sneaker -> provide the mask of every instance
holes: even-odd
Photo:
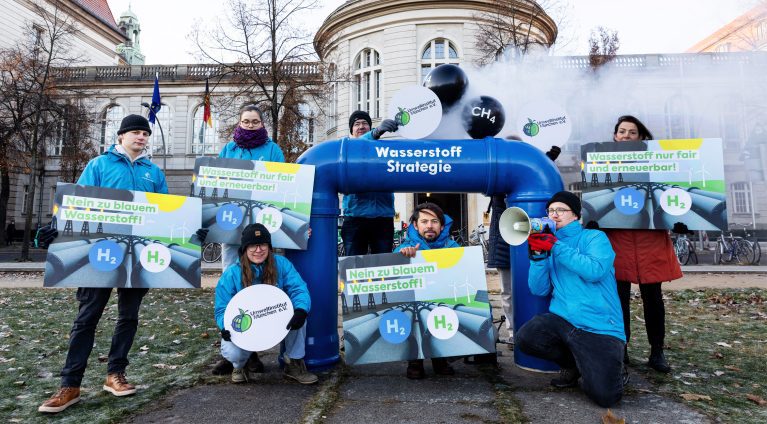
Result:
[[[252,374],[257,373],[263,373],[265,368],[263,363],[260,360],[257,352],[252,352],[247,362],[246,363],[245,368],[248,372]]]
[[[233,366],[231,362],[222,357],[219,361],[214,364],[212,371],[211,371],[213,375],[227,375],[231,374],[233,370]]]
[[[54,395],[43,403],[38,409],[39,412],[52,413],[59,413],[80,400],[80,387],[61,387]]]
[[[423,360],[420,359],[408,361],[408,365],[406,373],[406,377],[409,379],[424,379],[426,375],[423,363]]]
[[[240,383],[247,382],[248,380],[244,369],[240,368],[235,368],[232,370],[231,377],[231,381],[234,383]]]
[[[663,373],[668,373],[672,370],[665,358],[662,348],[651,347],[651,354],[648,360],[647,365],[657,371]]]
[[[435,374],[440,375],[446,375],[450,376],[455,374],[454,368],[448,363],[447,359],[443,358],[432,358],[432,366]]]
[[[285,377],[290,378],[302,384],[313,384],[318,381],[318,377],[307,370],[305,363],[303,359],[292,359],[285,355],[284,358],[285,363],[284,374]]]
[[[131,395],[136,393],[136,389],[134,385],[128,383],[124,372],[119,373],[109,373],[103,386],[104,390],[109,392],[118,397]]]
[[[581,375],[577,368],[562,368],[559,373],[559,377],[551,380],[550,384],[557,388],[563,388],[576,387],[578,384],[578,380]]]

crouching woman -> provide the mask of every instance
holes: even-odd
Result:
[[[306,330],[305,322],[311,305],[308,289],[306,284],[288,259],[274,254],[270,234],[263,224],[250,224],[243,230],[239,251],[239,259],[225,270],[217,284],[215,296],[215,318],[221,333],[221,355],[233,364],[232,382],[237,383],[252,381],[257,377],[253,371],[245,366],[252,352],[241,349],[232,343],[230,332],[224,328],[224,314],[230,300],[241,290],[254,284],[270,284],[284,291],[290,299],[294,309],[294,314],[287,326],[290,331],[284,340],[284,359],[285,363],[284,376],[305,384],[315,384],[319,377],[307,371],[304,361]]]

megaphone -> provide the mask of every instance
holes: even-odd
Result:
[[[512,207],[505,210],[502,214],[499,220],[499,232],[504,241],[513,246],[518,246],[525,242],[530,234],[544,232],[547,227],[552,234],[556,232],[556,223],[547,217],[539,218],[530,218],[524,210],[518,207]]]

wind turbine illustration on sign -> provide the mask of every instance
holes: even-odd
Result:
[[[287,198],[288,196],[292,196],[293,200],[293,204],[292,208],[295,209],[297,202],[297,197],[299,196],[298,187],[294,186],[294,190],[291,192],[287,192],[287,191],[283,193],[283,205],[287,206]]]
[[[710,173],[705,170],[705,164],[701,162],[701,167],[702,168],[697,171],[695,171],[696,174],[700,174],[701,178],[702,186],[706,188],[706,175],[710,175]]]
[[[186,240],[186,235],[189,230],[186,225],[186,221],[184,221],[181,226],[176,226],[172,228],[170,236],[170,240],[172,243],[174,238],[174,234],[177,230],[181,232],[181,237],[182,241]]]
[[[458,302],[458,289],[462,288],[466,288],[466,303],[471,303],[471,290],[476,288],[470,284],[467,277],[464,284],[459,285],[455,282],[452,283],[451,286],[453,289],[454,302]]]

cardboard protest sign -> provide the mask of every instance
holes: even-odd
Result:
[[[481,247],[477,247],[422,250],[412,260],[398,253],[344,257],[339,259],[338,277],[341,291],[346,364],[360,364],[399,361],[415,359],[481,354],[495,351],[495,337],[489,303]]]
[[[168,288],[199,288],[201,283],[200,270],[200,246],[194,235],[200,227],[201,199],[170,195],[59,183],[56,190],[53,214],[59,235],[48,248],[44,283],[45,287],[115,287]]]
[[[282,341],[289,332],[286,328],[294,313],[292,304],[287,294],[277,287],[266,284],[257,284],[245,288],[237,293],[230,301],[226,308],[224,316],[224,328],[231,332],[231,342],[243,350],[254,352],[270,349]]]
[[[398,91],[392,98],[388,111],[391,118],[399,125],[398,130],[399,135],[408,139],[421,139],[433,133],[440,124],[442,117],[442,105],[436,94],[430,89],[418,85],[406,87]]]
[[[720,139],[679,139],[675,140],[655,140],[624,142],[589,143],[581,146],[581,173],[583,189],[583,222],[596,221],[603,228],[650,229],[671,229],[677,221],[683,223],[691,230],[727,230],[727,218],[722,143]]]
[[[262,223],[271,233],[273,246],[277,248],[306,249],[308,244],[308,234],[315,170],[313,165],[301,165],[295,164],[206,157],[196,159],[191,195],[202,198],[203,207],[202,218],[203,227],[210,230],[205,241],[235,244],[240,243],[242,229],[252,223]]]

